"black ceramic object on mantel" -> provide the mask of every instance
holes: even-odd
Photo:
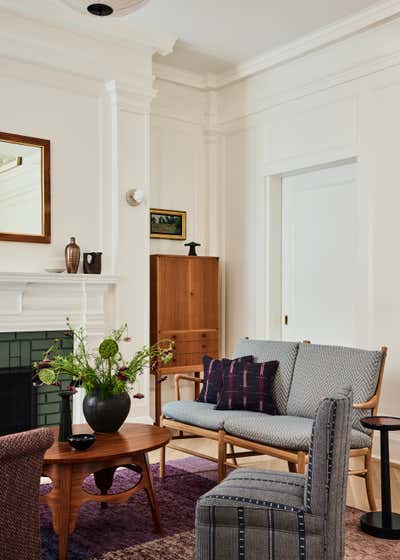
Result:
[[[102,262],[102,252],[91,252],[89,253],[83,253],[83,270],[85,274],[101,274]]]
[[[189,251],[188,256],[197,256],[196,249],[196,247],[200,247],[202,245],[198,243],[192,241],[192,242],[184,244],[190,248]]]
[[[91,394],[84,397],[83,406],[84,415],[88,424],[95,432],[102,433],[110,433],[117,432],[126,419],[129,413],[131,405],[131,398],[127,392],[115,395],[111,395],[103,396],[99,391],[95,391]]]
[[[72,427],[71,404],[70,400],[71,398],[71,391],[60,391],[59,396],[60,394],[61,399],[60,404],[60,418],[59,433],[58,442],[67,442],[69,437],[72,433]]]

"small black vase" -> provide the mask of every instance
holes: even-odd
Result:
[[[60,391],[60,395],[61,399],[60,404],[60,421],[58,442],[67,442],[69,437],[72,433],[72,427],[71,404],[70,400],[71,398],[71,391]]]
[[[83,403],[83,409],[84,415],[88,424],[95,432],[104,433],[108,433],[117,432],[124,422],[129,413],[131,405],[131,400],[129,394],[125,392],[117,395],[102,396],[100,392],[96,390],[92,393],[85,396]]]

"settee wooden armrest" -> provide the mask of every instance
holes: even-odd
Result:
[[[353,406],[354,409],[371,410],[375,409],[376,408],[378,404],[378,400],[377,395],[374,395],[369,401],[360,403],[354,403]]]
[[[200,384],[204,382],[204,379],[202,379],[198,377],[191,376],[183,374],[177,374],[179,375],[175,375],[175,388],[176,400],[180,401],[180,381],[183,380],[189,381]]]

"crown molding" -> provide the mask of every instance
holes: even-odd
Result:
[[[2,24],[2,31],[0,35],[0,53],[3,58],[18,61],[20,67],[22,63],[38,66],[49,74],[51,70],[86,80],[89,89],[95,89],[93,82],[108,82],[110,78],[137,82],[142,88],[142,83],[147,82],[151,83],[152,77],[152,62],[151,57],[154,51],[151,47],[139,47],[136,43],[124,43],[114,38],[112,42],[108,42],[100,33],[95,36],[82,34],[81,29],[71,30],[47,25],[42,22],[25,18],[11,11],[2,9],[0,0],[0,17]],[[14,72],[10,67],[7,71]]]
[[[372,27],[379,26],[387,21],[400,16],[400,0],[389,0],[381,4],[376,4],[351,16],[342,19],[305,36],[280,48],[272,50],[262,55],[237,66],[235,70],[219,74],[217,78],[217,88],[221,88],[239,80],[246,78],[305,55],[309,53],[362,32]]]
[[[133,26],[126,22],[117,20],[105,21],[100,18],[87,17],[71,10],[69,17],[55,19],[42,8],[30,0],[20,0],[12,3],[8,0],[0,0],[0,11],[2,22],[2,33],[7,29],[3,23],[5,17],[12,17],[20,19],[30,26],[33,34],[37,36],[38,30],[35,26],[40,26],[43,30],[68,32],[83,39],[90,39],[103,42],[111,46],[133,49],[150,49],[153,54],[158,53],[162,55],[166,55],[171,53],[177,38],[176,36],[159,32],[154,32]]]
[[[179,85],[202,90],[208,89],[209,86],[207,76],[193,72],[183,70],[167,65],[160,63],[153,63],[153,68],[154,78]]]
[[[231,70],[217,74],[202,75],[177,69],[167,65],[159,64],[154,65],[154,71],[157,78],[186,86],[204,90],[217,90],[295,59],[322,48],[383,24],[393,19],[400,17],[400,0],[388,0],[383,3],[373,5],[353,15],[335,22],[286,45],[269,51],[260,56],[253,58]]]

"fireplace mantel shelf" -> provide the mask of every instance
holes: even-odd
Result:
[[[38,331],[61,330],[65,328],[65,321],[68,316],[74,326],[84,325],[89,335],[100,336],[113,324],[112,310],[118,282],[118,277],[110,275],[61,274],[26,272],[0,272],[0,332]]]
[[[73,274],[63,273],[46,273],[24,272],[0,272],[0,283],[28,283],[51,284],[84,284],[88,285],[93,284],[97,285],[112,284],[116,284],[119,277],[112,275]]]

